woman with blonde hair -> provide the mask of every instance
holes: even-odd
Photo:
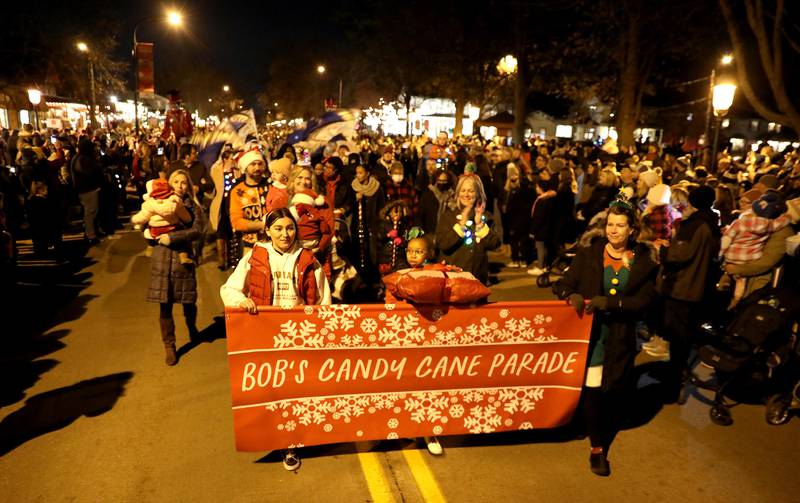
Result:
[[[175,325],[172,313],[173,304],[177,303],[182,305],[185,319],[191,341],[196,342],[200,339],[196,325],[197,311],[197,283],[194,265],[180,263],[179,253],[192,249],[191,243],[200,237],[203,226],[203,216],[202,207],[195,196],[190,177],[186,170],[178,169],[169,176],[168,183],[176,195],[181,198],[184,205],[192,216],[192,221],[189,227],[160,235],[152,251],[150,279],[146,301],[160,303],[159,319],[162,341],[165,348],[165,363],[170,366],[175,365],[178,360],[176,349]]]
[[[448,202],[437,225],[436,236],[443,257],[447,263],[455,265],[472,274],[484,284],[488,284],[489,269],[487,251],[496,249],[501,245],[501,241],[493,229],[493,220],[491,214],[486,210],[487,200],[483,185],[479,177],[475,175],[463,175],[456,186],[455,197]]]

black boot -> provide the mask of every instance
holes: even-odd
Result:
[[[175,365],[178,361],[175,343],[175,327],[174,320],[170,318],[159,318],[160,324],[161,334],[165,349],[165,361],[166,365],[171,366]]]
[[[590,453],[590,467],[592,472],[599,476],[605,477],[610,475],[610,465],[607,459],[604,451],[597,453]]]

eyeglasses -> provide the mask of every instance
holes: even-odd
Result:
[[[416,256],[423,256],[427,254],[427,250],[408,249],[407,251],[407,255]]]

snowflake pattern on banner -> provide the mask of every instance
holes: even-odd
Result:
[[[380,329],[378,337],[381,342],[388,346],[410,346],[417,345],[425,339],[425,329],[419,326],[419,317],[409,314],[403,317],[394,314],[385,320],[386,328]]]
[[[532,425],[527,416],[522,417],[527,420],[516,423],[514,415],[534,411],[536,402],[544,398],[544,389],[537,387],[519,387],[513,388],[470,389],[445,392],[438,391],[406,393],[390,393],[367,395],[345,395],[333,398],[307,398],[268,403],[265,408],[270,411],[282,411],[283,421],[276,426],[280,430],[294,432],[306,428],[319,428],[326,432],[333,431],[339,422],[349,424],[356,421],[371,422],[370,416],[381,413],[405,414],[413,423],[430,425],[435,434],[447,433],[449,424],[459,425],[471,433],[487,433],[496,431],[503,423],[507,429],[531,429]],[[392,416],[389,427],[396,428],[401,418]],[[499,414],[500,409],[510,415],[504,420]]]
[[[359,306],[355,305],[339,304],[341,305],[319,306],[317,310],[318,317],[325,321],[325,327],[329,330],[349,330],[355,327],[355,320],[359,319],[361,315]]]
[[[303,347],[315,348],[324,347],[323,334],[319,333],[315,324],[307,320],[302,321],[299,325],[296,321],[289,320],[282,324],[280,334],[274,337],[274,344],[276,348]]]

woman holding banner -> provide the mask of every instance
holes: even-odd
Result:
[[[638,225],[635,207],[621,195],[609,206],[605,227],[595,231],[589,231],[581,238],[575,259],[563,278],[554,288],[555,292],[575,308],[580,318],[584,313],[594,314],[591,332],[586,374],[582,397],[582,408],[591,445],[590,463],[591,471],[600,476],[611,475],[606,453],[616,432],[613,418],[625,403],[621,398],[634,382],[630,378],[636,354],[636,323],[655,297],[654,285],[657,272],[657,256],[652,248],[636,240]]]
[[[258,314],[258,306],[264,306],[331,305],[331,291],[324,271],[311,250],[303,248],[297,238],[297,223],[289,208],[280,208],[267,213],[265,220],[267,242],[258,241],[242,258],[232,274],[219,291],[225,307],[237,307],[246,310],[252,314]],[[297,470],[300,465],[300,459],[292,448],[284,452],[283,463],[284,468],[291,471]]]

